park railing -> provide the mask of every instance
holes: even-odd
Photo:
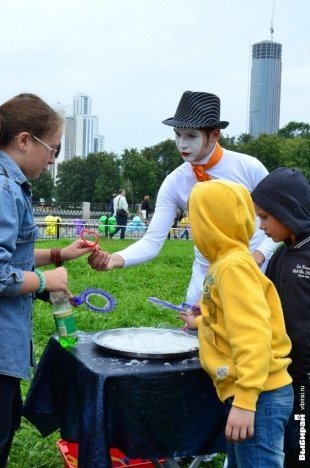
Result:
[[[94,232],[102,238],[108,238],[108,225],[103,225],[96,221],[86,221],[82,219],[77,219],[70,221],[63,222],[60,218],[49,216],[50,219],[46,221],[36,221],[39,233],[39,239],[74,239],[80,237],[83,230],[87,229]],[[147,228],[142,226],[136,226],[128,223],[126,230],[126,238],[130,238],[137,239],[142,237],[146,231]],[[114,236],[119,238],[120,231]]]
[[[70,202],[62,203],[52,202],[32,201],[33,213],[35,217],[43,218],[48,215],[53,216],[57,216],[68,219],[76,218],[93,219],[98,218],[103,215],[109,215],[110,210],[109,203],[94,203],[86,202],[76,203]],[[131,214],[139,213],[140,208],[140,204],[133,204],[128,206],[130,215]]]
[[[39,239],[74,239],[80,237],[83,229],[87,229],[97,234],[101,238],[109,238],[108,227],[110,226],[101,224],[97,221],[86,221],[82,219],[68,220],[64,222],[60,218],[54,217],[50,217],[50,220],[46,221],[37,221],[36,223],[39,233]],[[126,227],[126,238],[129,238],[137,240],[143,236],[147,230],[147,226],[143,224],[137,224],[129,221]],[[185,229],[181,228],[171,228],[168,238],[173,239],[180,239]],[[189,229],[188,237],[184,237],[184,240],[191,239],[191,232]],[[120,237],[120,231],[114,236],[116,237]]]

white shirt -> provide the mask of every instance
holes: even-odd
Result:
[[[124,209],[128,214],[128,204],[126,199],[125,196],[121,195],[116,196],[113,201],[114,215],[115,217],[116,215],[117,209]]]
[[[158,193],[155,210],[151,222],[145,235],[138,241],[118,253],[124,260],[126,267],[139,264],[150,260],[157,256],[167,236],[176,215],[177,209],[187,210],[187,204],[190,193],[197,180],[190,163],[185,162],[165,178]],[[223,155],[219,162],[207,172],[214,179],[224,179],[243,184],[251,192],[262,179],[269,173],[260,161],[251,156],[223,149]],[[199,302],[205,277],[209,264],[195,247],[195,257],[191,279],[187,293],[187,302],[194,304]],[[257,217],[256,230],[250,243],[250,251],[258,250],[265,256],[264,268],[277,245],[259,229],[260,221]],[[204,164],[210,158],[209,154],[200,164]]]

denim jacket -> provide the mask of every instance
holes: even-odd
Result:
[[[38,235],[34,221],[31,203],[31,187],[18,165],[4,152],[0,150],[0,293],[0,374],[20,378],[29,378],[32,359],[32,323],[33,293],[18,295],[24,280],[23,271],[31,271],[34,267],[34,243]]]

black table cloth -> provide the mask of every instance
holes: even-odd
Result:
[[[60,428],[62,439],[79,443],[79,468],[101,468],[110,466],[109,448],[118,448],[131,458],[152,458],[199,455],[227,451],[223,431],[226,418],[223,406],[216,396],[214,387],[210,379],[200,366],[198,357],[176,360],[139,359],[116,356],[97,348],[91,341],[91,335],[82,335],[79,342],[72,351],[63,349],[55,337],[51,338],[42,356],[25,402],[24,416],[45,436]]]

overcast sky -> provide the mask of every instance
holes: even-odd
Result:
[[[257,42],[270,39],[270,28],[272,16],[274,27],[274,41],[282,43],[282,81],[280,127],[291,121],[309,122],[310,94],[310,0],[304,0],[149,0],[0,0],[0,45],[1,69],[0,103],[21,92],[34,92],[53,106],[60,102],[69,112],[72,107],[72,98],[79,91],[92,97],[92,113],[99,117],[99,133],[105,136],[105,150],[120,153],[125,148],[143,148],[173,137],[173,129],[162,124],[162,120],[174,114],[181,95],[185,90],[213,92],[221,97],[221,119],[231,121],[224,133],[234,137],[248,130],[250,62],[251,45]]]

